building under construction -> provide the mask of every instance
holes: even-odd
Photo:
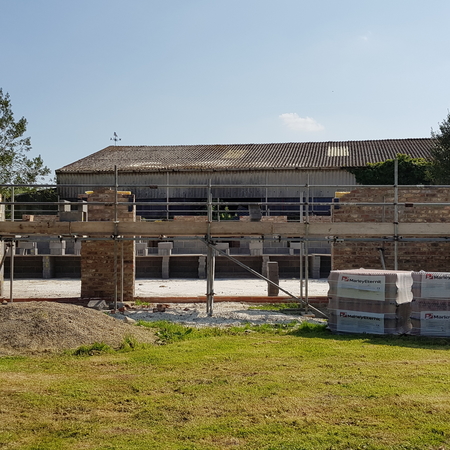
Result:
[[[137,271],[151,277],[156,266],[158,276],[198,276],[210,279],[220,272],[220,260],[238,266],[239,277],[249,269],[258,274],[268,274],[268,263],[277,262],[281,272],[289,268],[298,276],[322,276],[322,261],[331,259],[333,268],[345,269],[367,263],[376,268],[441,270],[448,265],[445,247],[450,234],[445,220],[450,202],[447,187],[403,186],[356,188],[354,177],[344,169],[395,158],[398,153],[427,158],[432,144],[432,139],[404,139],[398,140],[311,143],[143,147],[112,146],[57,170],[59,200],[55,216],[36,222],[37,216],[16,222],[7,221],[0,224],[2,240],[8,242],[13,254],[18,251],[27,256],[49,255],[40,268],[50,276],[56,276],[67,256],[78,261],[80,278],[91,276],[100,266],[104,271],[102,283],[86,287],[84,295],[111,296],[111,289],[102,291],[99,285],[112,279],[113,291],[121,290],[130,299],[134,290],[124,287],[124,279],[133,279]],[[96,253],[104,259],[88,266]],[[8,208],[15,208],[17,202],[2,202]],[[38,250],[44,243],[48,243],[48,250]],[[440,257],[426,258],[431,253]]]

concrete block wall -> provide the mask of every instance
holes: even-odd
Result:
[[[206,256],[207,251],[207,247],[202,241],[198,240],[191,239],[189,240],[177,240],[173,242],[173,247],[172,254],[205,254]]]
[[[450,203],[450,188],[441,188],[425,187],[417,188],[399,189],[399,203],[404,203],[398,207],[399,223],[405,222],[420,223],[447,222],[450,218],[450,206],[416,205],[414,203],[434,202]],[[394,243],[370,242],[352,242],[346,241],[343,235],[344,242],[332,244],[332,270],[342,270],[363,268],[372,269],[382,269],[380,249],[383,251],[386,269],[394,269]],[[450,242],[398,242],[398,270],[404,270],[442,272],[450,272]],[[333,221],[338,222],[394,222],[394,206],[385,206],[369,205],[365,206],[351,205],[340,205],[333,213]],[[394,202],[394,188],[365,188],[361,187],[340,198],[342,202]]]

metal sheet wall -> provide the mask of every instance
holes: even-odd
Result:
[[[213,185],[236,185],[233,187],[213,188],[213,198],[240,198],[299,197],[302,192],[306,195],[305,184],[314,185],[330,185],[334,187],[310,187],[310,195],[314,197],[333,197],[336,190],[335,185],[356,185],[354,176],[343,170],[274,170],[270,171],[246,171],[188,172],[119,173],[119,190],[131,190],[136,196],[136,200],[145,199],[158,199],[162,200],[167,198],[167,185],[203,185],[205,188],[193,187],[169,188],[169,197],[174,198],[180,198],[191,199],[206,198],[207,188],[210,179]],[[95,189],[94,185],[104,185],[113,188],[115,183],[113,174],[58,174],[59,195],[63,199],[76,199],[78,195],[86,191]],[[64,187],[65,184],[82,184],[84,187]],[[158,189],[143,187],[133,187],[133,185],[152,186],[157,185]],[[287,185],[284,187],[264,187],[267,185]],[[286,187],[294,184],[295,187]]]

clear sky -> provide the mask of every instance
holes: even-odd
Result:
[[[450,105],[450,56],[450,0],[62,0],[0,0],[1,59],[0,87],[10,94],[16,119],[26,116],[33,149],[30,156],[41,154],[46,164],[54,170],[110,145],[115,131],[122,145],[216,144],[354,140],[426,137],[446,118]]]

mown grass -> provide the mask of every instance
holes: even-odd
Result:
[[[279,311],[285,309],[295,308],[299,308],[301,305],[300,306],[298,302],[290,302],[286,303],[270,303],[262,304],[251,306],[248,308],[251,310],[258,310]]]
[[[160,322],[157,326],[163,345],[149,347],[127,346],[121,351],[110,351],[102,347],[76,353],[48,356],[0,358],[0,449],[176,449],[183,450],[248,449],[278,450],[347,449],[433,449],[450,449],[450,361],[448,341],[403,337],[335,336],[320,327],[242,327],[230,329],[189,329]]]

